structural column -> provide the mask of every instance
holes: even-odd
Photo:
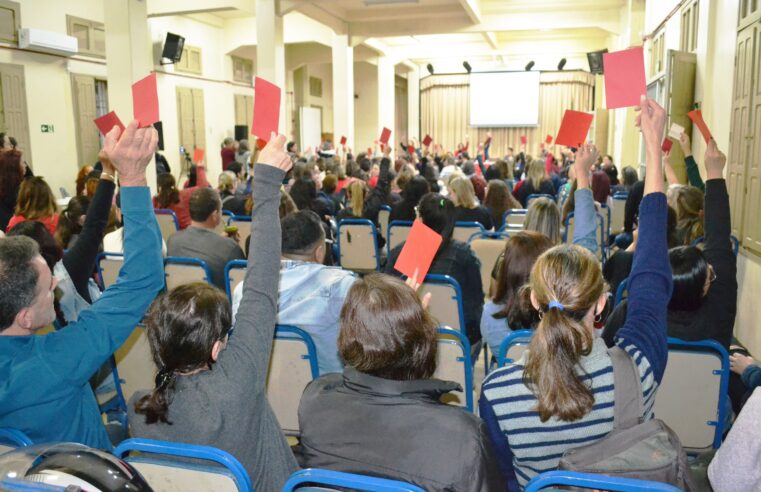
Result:
[[[353,50],[347,34],[336,34],[333,39],[332,52],[333,107],[333,124],[334,144],[338,146],[342,136],[347,137],[347,145],[354,150],[354,67]]]
[[[400,135],[393,134],[395,127],[395,70],[393,60],[387,56],[382,56],[378,58],[378,121],[377,136],[380,137],[381,132],[384,127],[389,128],[392,132],[390,143],[395,148],[397,147],[396,143],[400,141]]]
[[[285,52],[283,37],[283,17],[277,14],[277,0],[256,0],[257,63],[256,72],[257,76],[263,78],[280,87],[283,91],[281,98],[279,130],[282,134],[286,129],[285,107],[285,100],[287,96],[285,92],[286,85]]]
[[[407,125],[408,129],[408,138],[420,140],[420,98],[419,69],[416,65],[413,70],[410,70],[407,74],[407,99],[408,107],[407,109],[408,121]]]
[[[153,70],[152,49],[147,17],[147,2],[140,0],[109,0],[104,12],[106,39],[106,50],[108,93],[109,108],[118,114],[125,124],[133,119],[132,93],[131,88],[132,84],[148,75]],[[153,193],[156,189],[155,164],[153,160],[147,169],[148,183]],[[171,116],[164,113],[159,113],[163,117]],[[177,170],[180,166],[172,166]]]

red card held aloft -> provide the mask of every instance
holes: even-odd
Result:
[[[256,146],[258,150],[262,150],[266,145],[267,143],[268,142],[260,138],[257,138],[256,142]]]
[[[555,140],[555,144],[571,147],[578,147],[585,142],[587,134],[591,125],[593,119],[593,115],[588,113],[571,110],[566,110],[559,130]]]
[[[192,161],[195,163],[200,163],[202,162],[204,158],[205,152],[203,148],[196,148],[194,152]]]
[[[386,145],[390,142],[389,141],[391,134],[391,130],[385,127],[383,129],[379,140],[382,144]]]
[[[520,137],[520,141],[522,145],[526,145],[527,143],[527,137],[525,135],[521,135]]]
[[[267,142],[269,141],[271,133],[278,133],[281,93],[281,89],[275,85],[262,78],[256,77],[255,82],[255,93],[252,128],[250,133]]]
[[[340,145],[345,145],[347,142],[347,138],[346,136],[342,136],[340,140]]]
[[[665,137],[661,147],[663,152],[665,153],[670,152],[671,149],[673,144],[672,140],[671,140],[667,137]]]
[[[549,145],[551,144],[553,139],[552,135],[550,135],[548,134],[545,139],[545,144]]]
[[[147,127],[152,125],[160,120],[159,113],[159,103],[157,89],[156,73],[153,73],[137,82],[132,85],[133,110],[134,119],[138,121],[141,128]]]
[[[426,135],[422,142],[424,146],[429,147],[433,140],[430,136],[431,135]]]
[[[408,147],[407,149],[409,154],[413,154],[415,153],[415,149],[414,145],[408,145]]]
[[[94,121],[101,134],[105,135],[112,130],[114,126],[118,126],[123,134],[125,127],[114,111],[112,111],[107,114],[95,119]]]
[[[687,113],[688,116],[698,128],[704,139],[707,145],[712,137],[711,133],[706,124],[703,118],[701,109],[697,109]]]
[[[640,105],[640,97],[647,94],[646,89],[646,81],[643,50],[641,46],[620,51],[603,54],[604,77],[606,101],[606,108],[611,109],[636,106]]]
[[[404,245],[394,266],[395,269],[408,277],[413,277],[417,269],[417,282],[422,283],[425,278],[436,253],[442,241],[442,237],[432,229],[428,227],[420,220],[415,220]]]

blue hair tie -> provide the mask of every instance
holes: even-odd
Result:
[[[565,308],[563,304],[558,301],[554,300],[553,300],[548,303],[548,309],[556,308],[560,310],[560,311],[564,311]]]

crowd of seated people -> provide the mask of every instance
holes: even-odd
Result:
[[[61,211],[44,178],[28,176],[20,152],[0,151],[0,229],[8,236],[0,239],[0,424],[23,431],[35,442],[72,441],[107,450],[126,437],[121,427],[102,423],[91,380],[142,321],[156,371],[155,384],[134,394],[128,404],[129,436],[213,446],[233,454],[249,474],[255,490],[279,490],[289,475],[301,467],[317,467],[404,480],[428,490],[520,490],[536,475],[556,468],[565,451],[600,440],[612,431],[615,385],[609,347],[619,347],[636,365],[644,404],[641,417],[648,421],[667,366],[666,335],[688,340],[712,339],[731,350],[736,423],[707,472],[716,491],[759,486],[747,448],[759,449],[753,418],[758,416],[761,369],[748,352],[732,347],[737,298],[737,265],[730,238],[729,200],[723,175],[726,159],[712,140],[705,154],[705,183],[691,154],[686,157],[690,185],[680,184],[660,149],[666,113],[652,100],[643,100],[638,120],[646,148],[646,180],[640,181],[625,167],[621,183],[611,159],[589,144],[558,156],[518,153],[490,160],[491,135],[481,144],[460,144],[455,152],[413,143],[393,158],[390,145],[354,155],[349,148],[327,144],[303,152],[276,134],[261,151],[250,152],[247,142],[224,141],[221,153],[224,168],[215,190],[208,182],[204,162],[194,163],[187,178],[159,172],[157,196],[150,197],[145,169],[155,154],[156,131],[133,124],[108,132],[88,198],[88,171],[77,174],[77,193]],[[389,220],[420,221],[442,237],[428,273],[453,277],[462,289],[463,333],[474,348],[484,342],[495,355],[502,341],[514,330],[534,331],[524,356],[489,373],[481,384],[477,414],[441,402],[442,395],[462,389],[455,383],[436,379],[438,321],[416,291],[425,279],[402,279],[394,266],[406,242],[391,249],[379,272],[362,275],[333,265],[333,237],[341,219],[366,219],[376,226],[378,246],[386,244],[380,211],[389,207]],[[320,376],[305,387],[298,410],[300,434],[296,444],[287,440],[267,398],[267,373],[277,324],[301,327],[314,342]],[[210,282],[185,284],[166,292],[156,207],[174,211],[181,227],[164,245],[164,255],[203,259],[211,270]],[[626,224],[618,251],[602,267],[597,252],[620,243],[601,244],[596,215],[617,191],[627,193]],[[453,239],[457,221],[478,222],[488,231],[508,231],[495,265],[485,265],[466,241]],[[93,279],[99,252],[125,254],[118,281],[102,292]],[[227,214],[250,216],[250,237],[233,239],[221,230]],[[231,260],[246,260],[246,276],[227,299],[225,267]],[[613,309],[609,293],[628,277],[628,299]],[[507,227],[505,212],[527,207],[522,227]],[[562,245],[563,219],[574,212],[574,234]],[[492,272],[491,285],[482,285],[481,266]],[[748,467],[744,479],[733,465]],[[54,322],[57,330],[38,334]]]

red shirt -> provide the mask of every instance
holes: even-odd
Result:
[[[54,235],[57,228],[58,223],[59,219],[59,214],[55,214],[47,217],[33,219],[43,224],[47,229],[51,235]],[[18,224],[29,220],[20,215],[14,215],[10,220],[7,227],[7,231],[10,232],[13,227]]]
[[[223,171],[226,171],[230,163],[235,162],[235,150],[231,148],[226,147],[221,150],[222,167]]]
[[[206,175],[206,169],[202,166],[197,166],[196,187],[185,188],[179,192],[179,202],[174,204],[170,204],[167,208],[171,210],[176,214],[179,224],[181,230],[187,228],[191,223],[191,219],[189,209],[189,205],[190,197],[195,190],[199,188],[208,187],[209,185]],[[153,204],[154,208],[161,208],[158,203],[157,197],[153,197]]]

